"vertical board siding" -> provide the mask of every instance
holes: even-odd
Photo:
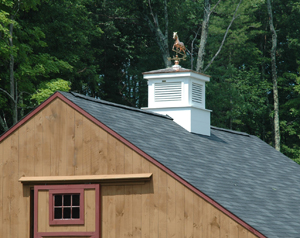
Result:
[[[185,200],[184,209],[184,215],[185,233],[185,237],[188,238],[193,238],[193,223],[194,219],[193,208],[194,197],[193,196],[193,192],[191,191],[187,188],[185,188],[184,195],[185,195],[184,202]]]
[[[169,176],[167,176],[167,236],[165,237],[170,238],[175,237],[176,233],[176,231],[175,226],[176,228],[175,217],[176,205],[175,186],[176,182],[175,179]]]
[[[9,185],[11,190],[10,198],[10,226],[11,232],[10,232],[12,237],[17,237],[18,235],[18,228],[21,222],[19,218],[17,217],[21,214],[19,214],[19,199],[22,195],[22,191],[20,189],[21,186],[15,186],[15,182],[14,181],[18,180],[18,148],[19,150],[18,141],[19,137],[18,136],[18,131],[17,131],[11,135],[11,152],[10,150],[11,155],[9,163],[10,165],[9,171],[10,177]]]
[[[143,194],[142,193],[143,189],[143,185],[133,185],[132,188],[132,201],[133,207],[131,212],[132,216],[132,232],[133,238],[140,238],[142,233],[142,198]],[[142,171],[142,160],[141,160],[139,155],[135,153],[133,153],[132,162],[133,173],[141,173]]]
[[[254,238],[254,235],[173,178],[86,118],[59,99],[56,99],[47,106],[0,143],[0,164],[1,168],[0,181],[0,237],[13,238],[29,238],[30,186],[25,186],[17,181],[22,176],[77,175],[87,174],[96,175],[107,174],[154,173],[151,181],[142,185],[101,186],[101,237],[106,238],[136,237],[151,238],[165,237],[172,238],[204,238],[211,237]]]
[[[149,199],[151,192],[151,190],[150,183],[146,183],[143,187],[142,185],[142,222],[142,238],[149,238],[150,230],[150,220],[151,222],[150,215],[150,204]],[[148,161],[144,160],[142,160],[142,171],[146,173],[151,172],[149,171],[150,167]]]
[[[3,158],[2,175],[1,173],[2,179],[2,192],[3,192],[2,196],[3,200],[2,201],[3,205],[2,220],[2,237],[11,237],[10,227],[11,229],[10,222],[11,217],[10,215],[11,203],[10,205],[11,197],[10,185],[9,183],[11,179],[10,178],[10,153],[11,141],[11,137],[9,137],[2,143],[3,147],[0,151],[3,151]]]
[[[74,117],[75,123],[74,127],[75,133],[75,146],[74,150],[73,161],[72,165],[74,169],[74,175],[82,175],[83,173],[83,129],[83,116],[80,114],[76,112],[75,113]]]
[[[134,208],[134,206],[132,198],[132,186],[125,186],[124,197],[124,224],[123,237],[131,237],[133,236],[132,227],[132,211]],[[133,152],[130,148],[126,147],[124,149],[124,173],[127,174],[131,174],[133,170],[132,162],[133,160]]]
[[[49,176],[51,173],[51,169],[50,171],[51,165],[51,137],[52,133],[51,120],[52,120],[51,113],[51,106],[50,105],[46,107],[39,113],[35,116],[41,116],[43,124],[42,126],[43,130],[39,130],[36,132],[37,136],[42,137],[42,152],[43,156],[42,161],[42,176]],[[28,174],[24,174],[24,176],[29,176]],[[21,126],[20,131],[22,128]],[[39,159],[41,158],[36,158]]]
[[[33,118],[34,123],[34,127],[36,131],[35,135],[34,136],[35,143],[34,152],[34,160],[35,166],[34,175],[37,176],[42,176],[43,174],[43,162],[44,164],[43,157],[43,152],[42,148],[43,144],[43,115],[44,114],[40,113]]]
[[[159,237],[166,237],[167,235],[167,174],[161,170],[159,170],[158,177],[159,188],[158,189],[158,200],[159,198],[158,205],[159,209],[158,218],[159,218],[158,221]]]
[[[83,147],[82,151],[83,151],[84,158],[83,158],[79,161],[82,161],[82,173],[83,175],[87,175],[91,173],[91,165],[92,167],[91,160],[91,150],[94,142],[91,141],[91,135],[92,125],[88,119],[84,117],[83,118],[83,138],[81,144],[82,142]]]
[[[63,130],[65,134],[66,138],[65,144],[64,144],[66,156],[64,160],[65,160],[66,174],[68,176],[74,175],[75,167],[74,159],[75,153],[75,126],[76,128],[75,119],[75,111],[70,107],[65,107],[66,114],[67,118],[66,124]]]
[[[6,195],[8,194],[3,193],[3,173],[4,163],[6,159],[5,158],[6,155],[4,154],[8,152],[4,152],[9,149],[8,144],[9,146],[9,140],[6,140],[1,143],[3,144],[0,144],[0,235],[2,238],[4,233],[3,230],[3,217],[4,213],[3,200],[4,195],[8,196]]]

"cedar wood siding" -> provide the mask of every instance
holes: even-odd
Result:
[[[256,236],[219,210],[161,169],[82,115],[60,99],[56,98],[22,125],[15,130],[0,143],[0,237],[11,238],[29,238],[30,208],[30,187],[17,181],[22,176],[92,175],[110,174],[153,173],[152,182],[147,182],[143,185],[125,185],[101,186],[101,229],[100,233],[102,238],[141,237],[172,237],[185,238],[212,237],[251,238]]]

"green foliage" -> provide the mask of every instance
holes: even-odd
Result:
[[[265,140],[271,140],[270,135],[266,133],[266,125],[257,123],[258,122],[268,121],[268,113],[267,96],[271,86],[266,80],[261,80],[261,77],[256,68],[252,68],[248,70],[244,69],[237,70],[231,66],[231,74],[224,78],[224,80],[219,82],[212,81],[208,84],[207,93],[207,108],[213,109],[212,120],[212,124],[218,126],[246,132],[260,137]]]
[[[54,92],[59,91],[63,91],[68,92],[71,88],[70,89],[71,83],[69,82],[59,78],[57,79],[52,79],[51,81],[44,83],[42,83],[37,91],[31,96],[31,100],[35,100],[39,106],[39,104],[40,104],[53,94]]]
[[[9,67],[12,55],[14,59],[14,77],[17,90],[19,118],[30,110],[36,103],[40,103],[57,90],[68,91],[70,87],[74,91],[97,98],[137,107],[147,106],[147,83],[142,76],[142,72],[163,68],[164,64],[157,41],[146,20],[147,16],[153,22],[153,17],[158,21],[160,29],[168,38],[170,53],[173,42],[172,31],[178,32],[180,39],[192,53],[185,62],[179,62],[183,68],[195,68],[197,56],[203,16],[203,0],[167,1],[168,17],[166,18],[164,10],[164,0],[134,0],[130,1],[124,0],[55,0],[51,1],[29,0],[20,1],[6,0],[0,3],[0,88],[10,93],[10,76]],[[212,109],[212,125],[247,132],[258,136],[272,146],[273,140],[273,102],[270,57],[271,39],[265,2],[261,0],[248,0],[241,3],[238,14],[230,29],[222,49],[206,73],[212,76],[211,82],[207,84],[207,108]],[[274,23],[278,36],[277,62],[280,109],[280,122],[282,145],[282,152],[300,164],[300,81],[299,76],[300,46],[300,6],[297,0],[278,1],[273,0]],[[218,50],[239,0],[223,0],[211,14],[205,58],[206,66]],[[5,93],[0,92],[0,116],[6,120],[8,125],[12,126],[12,114],[11,101]],[[211,7],[216,4],[217,0],[211,0]],[[10,24],[13,24],[12,37],[10,33]],[[8,43],[12,38],[13,46]]]

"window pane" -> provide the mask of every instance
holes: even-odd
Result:
[[[71,217],[71,209],[69,208],[64,208],[63,214],[63,218],[66,219],[70,219]]]
[[[70,206],[71,204],[71,195],[64,195],[64,206]]]
[[[62,206],[62,195],[54,195],[55,205],[56,206]]]
[[[80,202],[80,198],[78,193],[78,195],[76,194],[77,195],[72,195],[72,200],[73,198],[72,202],[72,206],[79,206]]]
[[[75,219],[79,219],[80,217],[80,210],[78,206],[78,208],[74,207],[76,208],[72,208],[72,218]]]
[[[62,208],[55,208],[54,211],[54,219],[62,219]]]

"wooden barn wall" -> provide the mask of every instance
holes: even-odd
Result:
[[[60,99],[56,99],[3,141],[0,145],[0,165],[1,170],[0,181],[0,237],[13,238],[20,238],[29,237],[30,229],[29,225],[30,209],[30,187],[23,185],[17,180],[22,176],[76,175],[95,174],[115,174],[153,172],[153,180],[143,185],[107,186],[101,186],[101,238],[139,237],[176,237],[180,238],[215,237],[251,238],[255,236],[230,218],[218,210],[161,170],[74,110]]]

